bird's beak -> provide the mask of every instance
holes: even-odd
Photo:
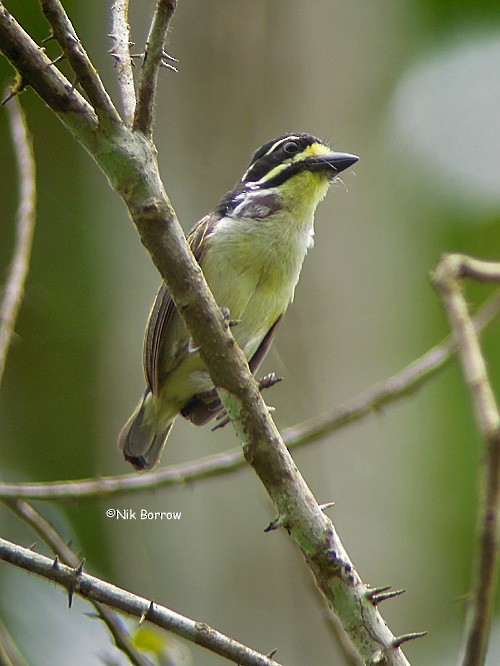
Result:
[[[347,169],[358,161],[359,157],[346,153],[334,152],[307,158],[304,161],[307,169],[311,171],[323,171],[327,172],[331,170],[331,176],[335,177],[343,171]]]

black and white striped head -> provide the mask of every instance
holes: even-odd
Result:
[[[330,182],[343,171],[353,165],[359,159],[352,154],[334,152],[321,140],[307,133],[287,133],[265,144],[257,150],[236,188],[227,194],[219,205],[218,210],[222,215],[239,208],[249,196],[253,201],[263,196],[272,197],[276,206],[290,208],[315,206],[327,192]]]
[[[258,188],[262,189],[278,187],[301,172],[319,173],[331,180],[358,160],[356,156],[344,153],[332,152],[330,148],[319,139],[307,133],[289,133],[281,136],[276,139],[265,144],[255,153],[249,166],[242,178],[241,182],[252,189]]]

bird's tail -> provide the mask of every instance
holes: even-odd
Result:
[[[132,464],[136,470],[150,470],[158,462],[171,430],[175,417],[168,420],[159,422],[150,416],[152,408],[151,402],[154,398],[147,389],[133,413],[122,429],[118,438],[118,446],[123,452],[125,459]]]

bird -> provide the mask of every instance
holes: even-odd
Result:
[[[358,161],[358,156],[332,150],[325,142],[307,133],[286,133],[258,148],[237,185],[223,197],[215,209],[200,220],[187,235],[187,241],[218,304],[235,325],[231,329],[236,341],[245,354],[251,371],[255,373],[266,355],[286,311],[292,300],[306,254],[313,245],[315,212],[318,204],[325,196],[331,184],[340,174]],[[197,348],[169,293],[167,285],[163,282],[158,291],[146,325],[143,353],[146,388],[134,411],[119,434],[118,445],[127,461],[138,471],[151,469],[158,463],[175,420],[180,414],[196,425],[203,425],[223,413],[223,407]]]

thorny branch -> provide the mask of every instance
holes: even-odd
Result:
[[[63,540],[50,523],[47,522],[43,516],[30,505],[22,500],[5,500],[4,504],[17,516],[31,527],[35,533],[46,543],[62,563],[76,569],[80,566],[81,561],[76,554]],[[134,645],[121,620],[102,603],[96,601],[92,603],[100,617],[106,625],[114,639],[116,646],[126,654],[130,662],[136,666],[152,666],[150,660],[140,651]]]
[[[500,283],[500,264],[478,260],[464,255],[445,255],[439,263],[433,277],[433,282],[440,294],[447,317],[454,335],[465,380],[470,392],[478,426],[486,446],[483,468],[483,490],[479,514],[478,537],[472,586],[472,594],[469,603],[464,642],[463,666],[477,666],[483,664],[486,657],[496,583],[499,541],[500,475],[500,415],[477,335],[474,330],[460,282],[465,278],[471,278],[478,281]]]
[[[149,600],[140,597],[84,572],[82,566],[75,568],[60,563],[57,558],[53,560],[0,538],[0,559],[31,572],[53,581],[66,588],[70,597],[75,594],[94,602],[99,602],[133,616],[152,623],[232,661],[240,666],[280,666],[277,662],[239,643],[201,622],[196,622]]]
[[[134,117],[133,128],[148,138],[151,138],[154,118],[154,109],[158,75],[162,61],[168,27],[177,5],[177,0],[158,0],[149,32],[139,86],[137,104]]]
[[[136,103],[136,99],[132,66],[130,51],[130,27],[128,21],[128,16],[129,0],[114,0],[111,10],[112,18],[112,30],[110,34],[113,44],[110,53],[115,60],[117,77],[123,109],[124,121],[128,128],[132,126]]]
[[[65,56],[73,69],[82,88],[85,92],[101,123],[120,123],[120,118],[98,74],[86,52],[81,45],[77,35],[64,9],[59,0],[41,0],[42,10],[53,31],[53,35],[62,49]]]

